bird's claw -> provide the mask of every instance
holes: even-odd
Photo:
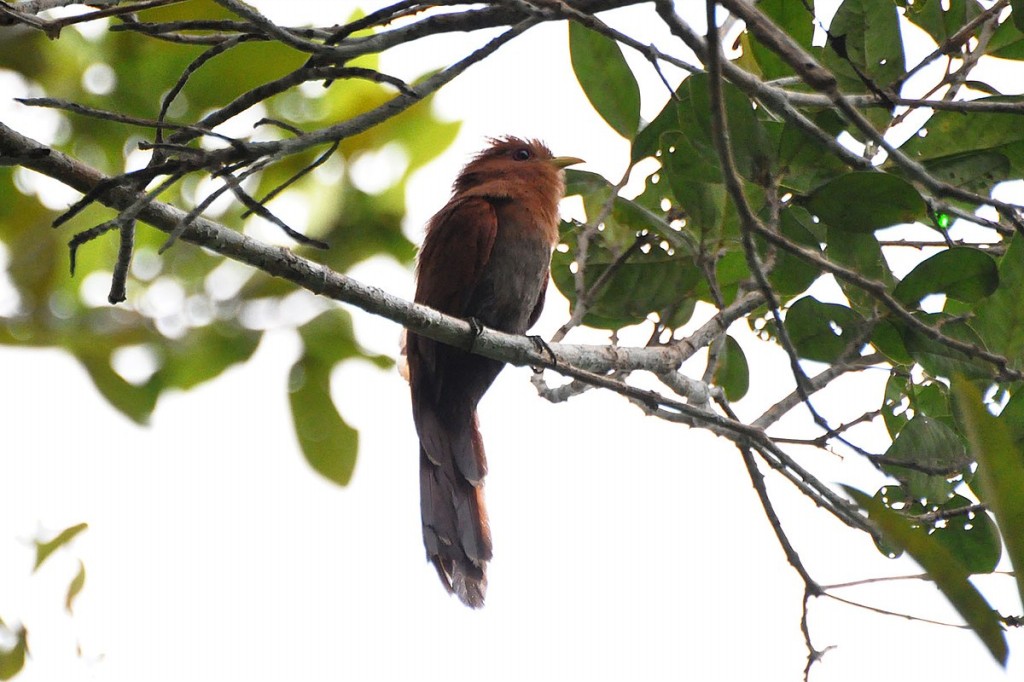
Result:
[[[527,338],[534,344],[538,351],[546,353],[550,358],[550,367],[556,367],[558,363],[557,357],[546,341],[538,335],[528,335]],[[534,367],[534,372],[540,372],[544,368]]]
[[[466,352],[472,353],[475,347],[477,340],[483,334],[484,326],[477,317],[470,317],[466,320],[469,324],[472,335]]]

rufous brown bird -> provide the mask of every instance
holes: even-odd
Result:
[[[523,334],[536,322],[543,307],[552,251],[558,240],[558,204],[564,192],[564,167],[582,161],[573,157],[554,157],[541,141],[506,137],[491,140],[491,145],[470,161],[455,180],[451,200],[429,221],[418,262],[415,301],[445,313],[508,333]],[[469,607],[482,607],[486,588],[486,565],[493,553],[483,495],[483,480],[488,468],[476,413],[477,404],[503,367],[503,363],[411,333],[406,343],[414,422],[420,439],[421,511],[425,550],[445,587]]]

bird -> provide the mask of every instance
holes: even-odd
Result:
[[[583,162],[578,157],[554,156],[543,142],[508,136],[489,139],[489,146],[472,158],[455,179],[450,200],[429,220],[418,257],[415,302],[469,321],[475,330],[487,327],[513,334],[524,334],[537,320],[544,305],[552,252],[558,241],[558,204],[564,193],[564,167]],[[413,418],[419,439],[421,518],[425,551],[445,588],[472,609],[483,606],[487,586],[486,567],[493,551],[482,489],[487,463],[477,415],[477,405],[505,364],[410,332],[405,339]]]

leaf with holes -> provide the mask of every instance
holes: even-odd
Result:
[[[892,174],[864,171],[845,174],[816,189],[806,200],[806,208],[831,227],[854,233],[870,233],[882,228],[904,223],[911,223],[926,217],[926,206],[921,196],[910,183]]]
[[[848,494],[852,496],[859,506],[867,511],[870,519],[885,535],[889,541],[902,548],[922,567],[975,633],[979,636],[994,658],[1004,667],[1008,654],[1008,650],[999,615],[969,581],[967,571],[940,541],[931,537],[921,529],[916,529],[898,514],[886,508],[883,503],[858,490],[844,486]]]
[[[805,359],[828,363],[835,362],[844,354],[858,349],[849,347],[858,338],[863,337],[864,318],[852,309],[841,305],[821,302],[811,296],[807,296],[796,301],[786,312],[784,323],[790,339],[799,356]]]

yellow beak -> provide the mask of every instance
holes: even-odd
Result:
[[[586,162],[582,159],[577,157],[565,156],[558,156],[560,157],[555,157],[549,160],[549,163],[557,168],[562,169],[568,166]]]

